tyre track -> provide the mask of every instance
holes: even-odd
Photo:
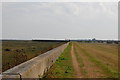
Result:
[[[82,69],[84,69],[86,72],[86,74],[84,74],[84,78],[99,78],[104,76],[106,76],[101,73],[103,73],[101,69],[98,68],[95,64],[90,61],[89,60],[88,56],[85,55],[84,52],[83,53],[79,47],[78,43],[76,43],[75,46],[76,49],[75,49],[78,55],[79,56],[80,56],[82,60],[84,65]]]
[[[72,62],[75,73],[75,78],[81,78],[82,77],[81,74],[79,64],[75,55],[73,45],[72,43],[71,52]]]

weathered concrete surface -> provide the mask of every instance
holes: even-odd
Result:
[[[24,78],[39,78],[43,77],[43,74],[52,66],[50,65],[54,65],[53,64],[60,55],[62,53],[69,43],[65,43],[67,44],[64,44],[47,52],[36,57],[21,64],[4,72],[3,73],[2,77],[5,78],[21,78],[19,77]]]

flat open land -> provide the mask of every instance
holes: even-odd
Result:
[[[2,42],[2,71],[4,71],[13,67],[19,64],[31,59],[32,58],[37,56],[45,52],[50,50],[63,44],[65,43],[63,42],[42,42],[38,41],[24,40],[5,40],[3,41]]]
[[[116,44],[110,44],[94,43],[86,43],[74,42],[70,42],[70,44],[69,45],[57,60],[55,63],[45,75],[45,78],[118,78],[118,77],[120,74],[118,71],[118,45]]]

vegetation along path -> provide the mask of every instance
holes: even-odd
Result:
[[[50,69],[45,75],[45,77],[50,78],[118,78],[118,77],[120,73],[118,71],[118,50],[118,46],[114,44],[107,44],[91,43],[86,43],[74,42],[70,42],[69,46],[68,46],[58,59],[56,61]]]

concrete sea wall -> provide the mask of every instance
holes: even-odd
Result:
[[[70,43],[65,43],[67,44],[64,44],[47,52],[40,55],[34,58],[23,63],[8,70],[2,73],[2,77],[5,78],[42,78],[45,72],[47,72],[47,71],[53,64],[60,55],[68,45]]]

